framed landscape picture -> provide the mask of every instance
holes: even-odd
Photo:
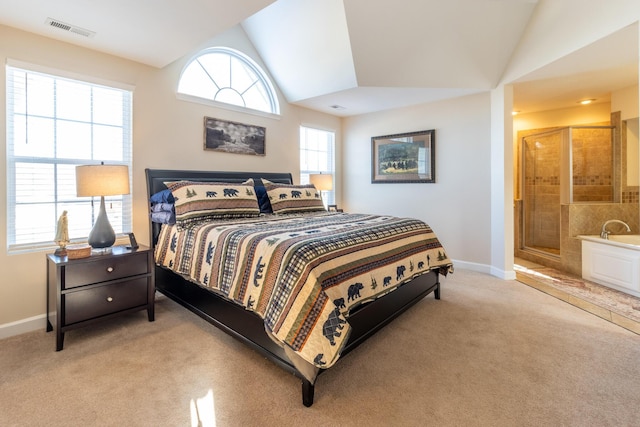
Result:
[[[265,156],[265,139],[266,129],[260,126],[250,125],[208,117],[204,117],[204,149],[232,153]]]
[[[435,129],[416,132],[372,137],[372,183],[435,183]]]

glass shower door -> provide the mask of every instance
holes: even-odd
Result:
[[[544,252],[558,257],[560,253],[561,168],[564,131],[559,130],[523,137],[523,170],[524,174],[523,187],[523,244],[525,248]]]

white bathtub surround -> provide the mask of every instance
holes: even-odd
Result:
[[[578,236],[582,241],[582,276],[585,280],[589,280],[635,296],[640,298],[640,235],[615,235],[609,234],[608,239],[604,239],[599,236]]]

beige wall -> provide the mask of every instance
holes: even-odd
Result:
[[[11,58],[135,85],[134,106],[134,230],[142,243],[147,241],[146,208],[143,175],[144,167],[181,167],[185,168],[287,170],[297,173],[297,128],[300,122],[337,130],[337,173],[343,185],[337,187],[338,202],[348,209],[407,214],[422,218],[432,225],[453,257],[471,266],[492,269],[494,263],[505,269],[513,238],[513,222],[506,213],[512,206],[514,158],[512,148],[496,130],[500,126],[507,132],[512,131],[503,114],[498,114],[498,97],[507,110],[511,109],[510,91],[498,92],[527,74],[640,19],[640,3],[636,0],[616,0],[616,7],[602,8],[600,0],[567,0],[562,2],[545,1],[537,5],[535,18],[528,26],[496,90],[487,93],[348,119],[342,132],[341,119],[287,105],[282,101],[282,118],[278,120],[246,115],[175,100],[177,77],[186,59],[159,70],[0,26],[0,58]],[[430,128],[436,129],[438,183],[434,184],[370,185],[370,136]],[[0,337],[4,324],[44,313],[44,253],[9,256],[2,250],[0,262],[4,275],[0,285]],[[206,115],[267,126],[267,156],[262,159],[202,152],[202,119]],[[239,48],[261,63],[241,29],[237,28],[194,49],[193,55],[201,48],[217,44]],[[6,224],[6,176],[0,176],[0,223]],[[0,117],[5,118],[4,84],[0,104]],[[0,243],[6,248],[5,229],[0,232]],[[0,130],[3,139],[6,133],[3,119]],[[2,149],[0,164],[6,164]],[[513,136],[519,130],[514,121]],[[3,67],[0,79],[5,80]]]
[[[639,114],[639,93],[640,89],[638,85],[633,86],[616,91],[611,93],[611,111],[622,111],[621,119],[624,120],[638,118]]]
[[[452,258],[469,268],[478,267],[486,273],[491,262],[491,102],[489,93],[485,93],[401,109],[349,118],[344,121],[344,204],[347,210],[353,212],[367,212],[409,216],[424,220],[433,228]],[[435,129],[436,184],[371,184],[371,137],[375,136]]]
[[[336,130],[336,145],[339,153],[341,142],[341,120],[335,117],[290,105],[280,96],[281,117],[275,118],[247,114],[178,100],[175,94],[179,76],[184,65],[199,48],[189,55],[162,69],[158,69],[20,31],[0,25],[0,59],[4,64],[7,58],[135,86],[133,113],[133,229],[140,243],[148,244],[148,224],[144,168],[173,168],[223,170],[289,171],[297,178],[299,173],[298,130],[301,123]],[[5,325],[34,317],[44,327],[46,262],[44,252],[7,255],[6,224],[6,174],[0,174],[0,247],[0,268],[4,275],[0,283],[0,338]],[[203,150],[203,116],[207,116],[259,125],[266,127],[266,157],[236,155]],[[262,65],[241,29],[235,28],[200,47],[221,45],[238,48]],[[0,132],[6,148],[5,103],[5,84],[0,88]],[[6,149],[1,149],[0,165],[6,165]],[[5,82],[5,67],[0,69],[0,80]]]

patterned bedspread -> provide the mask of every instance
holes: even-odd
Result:
[[[452,271],[452,264],[431,228],[422,221],[386,216],[321,212],[312,214],[279,216],[203,223],[181,230],[174,226],[163,225],[155,254],[156,264],[169,268],[258,314],[264,321],[266,329],[276,341],[290,348],[304,360],[320,368],[327,368],[333,365],[349,335],[348,312],[357,305],[384,295],[416,276],[438,268],[443,275]]]

